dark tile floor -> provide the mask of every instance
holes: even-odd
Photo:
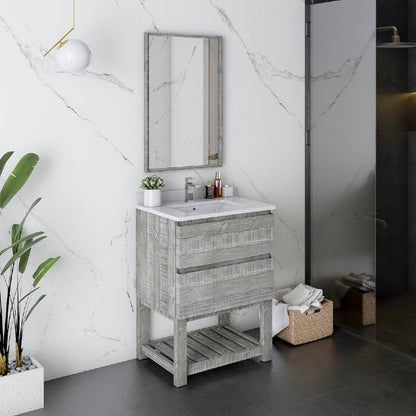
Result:
[[[410,356],[416,357],[416,311],[414,307],[416,300],[416,293],[411,291],[398,295],[381,298],[377,297],[377,325],[362,326],[361,321],[362,315],[361,308],[355,308],[348,305],[344,308],[334,308],[334,321],[337,325],[354,333],[370,341],[377,340],[385,345],[398,350]]]
[[[33,416],[197,416],[268,415],[291,416],[333,416],[356,415],[399,416],[416,415],[416,362],[400,354],[337,329],[333,337],[299,347],[293,347],[276,340],[273,345],[273,363],[261,363],[256,360],[250,360],[189,377],[187,386],[179,389],[172,386],[172,376],[150,360],[140,361],[135,360],[47,382],[45,409],[27,414]]]
[[[411,355],[416,356],[416,311],[414,307],[416,299],[416,293],[409,291],[398,296],[385,298],[377,298],[377,338],[383,342],[396,346],[400,350]]]

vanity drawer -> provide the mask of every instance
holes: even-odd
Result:
[[[271,253],[274,236],[274,215],[267,212],[254,215],[250,215],[200,223],[187,223],[178,225],[176,233],[176,269],[183,269],[242,259]]]
[[[273,262],[269,255],[241,263],[212,268],[205,270],[176,274],[176,318],[181,319],[214,313],[225,310],[246,306],[273,298]]]

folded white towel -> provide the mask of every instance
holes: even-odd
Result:
[[[311,307],[309,306],[321,307],[321,302],[324,300],[323,291],[322,289],[317,289],[307,285],[304,286],[309,289],[312,292],[309,298],[304,301],[301,305],[302,306],[306,306]]]
[[[275,299],[273,299],[272,308],[272,332],[274,336],[289,326],[289,316],[287,312],[288,305],[284,303],[279,302]]]
[[[309,309],[309,306],[304,305],[300,306],[296,305],[297,306],[290,306],[289,305],[288,310],[299,311],[303,314],[305,312]]]
[[[322,289],[317,289],[307,285],[299,284],[294,290],[288,293],[282,297],[282,300],[289,305],[288,310],[295,310],[304,313],[312,306],[319,308],[322,307],[321,303],[324,299],[323,293]]]
[[[313,295],[313,290],[310,289],[310,287],[303,284],[299,284],[297,287],[290,292],[286,294],[282,297],[282,301],[289,305],[290,306],[298,306],[302,304],[309,298]]]

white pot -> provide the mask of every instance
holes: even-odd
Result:
[[[0,377],[0,415],[5,416],[13,416],[43,408],[44,406],[44,369],[34,358],[30,357],[33,363],[37,368],[35,369]]]
[[[162,198],[161,195],[161,190],[144,190],[144,206],[149,207],[156,207],[161,205]]]

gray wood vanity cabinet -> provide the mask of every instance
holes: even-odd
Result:
[[[261,212],[187,221],[176,221],[137,209],[137,264],[138,268],[137,287],[137,359],[150,358],[174,375],[174,385],[178,387],[187,384],[187,376],[221,366],[261,355],[261,361],[270,361],[272,344],[271,323],[271,314],[273,291],[273,265],[271,256],[274,227],[273,215],[270,210]],[[229,311],[260,304],[260,341],[253,338],[231,327],[229,320]],[[174,321],[174,337],[149,341],[149,319],[151,309]],[[211,315],[219,315],[219,325],[187,333],[186,322]]]

